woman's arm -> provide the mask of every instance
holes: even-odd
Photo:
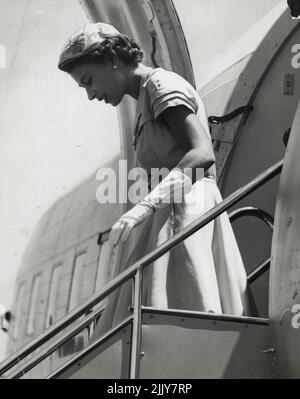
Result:
[[[166,108],[160,115],[159,118],[163,118],[164,121],[168,126],[175,138],[186,152],[185,154],[176,166],[182,170],[185,168],[193,168],[191,169],[200,168],[207,169],[215,163],[215,158],[211,142],[210,141],[198,116],[185,106],[181,106],[170,107]]]
[[[168,205],[168,201],[163,202],[165,198],[168,200],[172,194],[174,198],[178,195],[180,199],[184,188],[188,193],[197,177],[196,173],[191,174],[192,179],[184,174],[184,168],[191,168],[194,173],[197,168],[208,169],[215,161],[212,145],[197,115],[184,106],[177,106],[173,107],[169,107],[160,114],[158,118],[163,118],[166,123],[186,153],[174,168],[178,168],[182,171],[171,170],[167,177],[150,192],[141,202],[124,214],[112,228],[110,233],[109,240],[112,246],[118,245],[120,240],[125,241],[134,227],[141,223],[151,215],[156,208],[162,208]]]

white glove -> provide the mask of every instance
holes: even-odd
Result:
[[[171,171],[162,182],[153,189],[144,199],[123,215],[121,217],[112,227],[109,237],[109,243],[113,246],[118,245],[120,241],[125,241],[128,237],[132,229],[141,223],[146,219],[157,209],[161,209],[167,206],[172,202],[180,202],[183,197],[183,193],[187,193],[191,191],[192,185],[190,178],[178,170],[171,170]]]
[[[183,199],[183,194],[186,194],[192,190],[192,183],[190,178],[178,169],[172,169],[168,175],[163,179],[161,183],[156,186],[143,200],[153,205],[157,209],[161,209],[165,207],[171,203],[181,203]]]
[[[113,226],[110,233],[109,238],[109,243],[113,246],[117,246],[120,240],[125,241],[128,237],[128,236],[132,229],[141,223],[153,213],[155,209],[152,205],[146,202],[142,201],[136,205],[130,210],[123,215],[121,217]]]

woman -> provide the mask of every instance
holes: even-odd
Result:
[[[124,214],[112,228],[109,239],[112,245],[117,245],[138,236],[135,247],[116,274],[172,236],[222,200],[215,181],[214,155],[211,143],[204,106],[196,91],[188,82],[178,75],[160,68],[150,68],[141,63],[143,55],[139,45],[107,24],[97,23],[87,25],[74,34],[64,48],[60,57],[59,68],[69,73],[79,86],[85,88],[89,99],[98,99],[117,107],[126,93],[137,101],[134,145],[138,161],[153,181],[152,168],[168,168],[169,173],[162,181],[152,184],[150,193],[134,207]],[[223,214],[160,258],[145,270],[143,293],[143,303],[152,307],[182,309],[239,315],[249,314],[246,290],[247,280],[243,264],[227,214]],[[131,298],[130,284],[111,296],[96,335],[104,331],[127,314]],[[204,170],[204,176],[196,173],[200,169]],[[164,201],[169,196],[172,202]],[[185,170],[193,171],[190,175]]]

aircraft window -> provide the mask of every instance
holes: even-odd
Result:
[[[95,291],[97,291],[104,287],[108,283],[112,276],[113,268],[113,248],[109,244],[108,239],[109,233],[104,233],[106,234],[101,234],[100,241],[99,239],[100,251],[99,260],[98,264],[96,282],[95,287]]]
[[[26,284],[22,283],[19,288],[18,293],[17,305],[16,308],[14,326],[13,331],[13,335],[14,339],[16,339],[19,331],[20,321],[20,319],[22,315],[22,306],[24,298],[24,291],[25,285]]]
[[[6,51],[4,45],[0,44],[0,68],[6,68]]]
[[[69,311],[73,309],[77,306],[78,306],[81,300],[82,296],[84,280],[85,268],[85,260],[86,252],[85,252],[76,256],[74,265],[72,281],[70,298],[69,305]]]
[[[81,276],[82,282],[81,289],[78,296],[78,304],[81,303],[91,296],[93,293],[94,283],[95,277],[94,273],[95,273],[94,263],[89,265],[84,265],[83,269],[82,270],[82,278]]]
[[[99,259],[98,263],[96,280],[95,285],[94,292],[97,292],[107,284],[109,283],[113,276],[116,259],[116,255],[117,251],[116,248],[112,248],[108,241],[109,233],[110,232],[106,232],[101,234],[98,241],[100,248]],[[106,299],[104,299],[93,308],[105,307]],[[90,331],[89,336],[93,332],[94,325],[90,327]]]
[[[27,326],[27,334],[33,334],[35,330],[35,318],[37,311],[38,300],[39,290],[40,292],[41,275],[36,275],[33,282],[31,298],[29,310],[29,314]]]
[[[102,288],[112,279],[115,262],[116,256],[116,250],[112,248],[108,241],[109,232],[100,234],[99,238],[98,243],[100,247],[99,258],[96,279],[95,283],[94,292],[98,291]],[[88,328],[88,338],[90,339],[94,330],[96,324],[95,320]],[[94,307],[94,309],[99,308],[105,308],[106,299],[104,299]]]
[[[92,294],[89,288],[91,277],[89,274],[90,270],[89,266],[85,264],[86,258],[86,252],[78,254],[75,258],[71,288],[70,298],[69,305],[69,311],[73,310],[76,307],[87,297]],[[71,355],[83,349],[85,343],[87,343],[87,330],[85,330],[78,335],[79,336],[74,337],[68,341],[58,349],[58,353],[59,357],[63,357]]]
[[[61,265],[56,265],[58,266],[55,266],[52,272],[51,283],[49,297],[48,302],[48,306],[46,320],[46,328],[50,327],[56,321],[55,319],[55,315],[58,303],[59,285],[61,270]]]

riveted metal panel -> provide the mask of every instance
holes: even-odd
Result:
[[[270,294],[269,292],[271,326],[276,346],[276,359],[274,373],[277,378],[300,378],[299,364],[300,360],[300,328],[300,247],[299,243],[300,221],[299,205],[300,197],[299,169],[300,165],[299,151],[300,147],[300,102],[297,109],[292,125],[292,128],[286,152],[283,170],[281,175],[280,186],[276,206],[270,275]]]
[[[271,358],[269,354],[262,354],[262,351],[269,348],[269,325],[251,323],[247,319],[244,323],[240,319],[237,321],[217,320],[209,317],[203,318],[170,314],[166,310],[165,314],[158,314],[154,312],[143,314],[142,338],[141,347],[142,357],[140,363],[140,378],[271,378]]]
[[[273,356],[273,362],[274,366],[273,373],[274,378],[300,379],[300,370],[299,366],[300,360],[300,325],[299,306],[297,303],[297,307],[293,308],[293,306],[289,307],[282,311],[281,317],[275,322],[271,324],[272,329],[274,346],[275,352]]]
[[[130,350],[131,328],[130,324],[115,335],[109,339],[92,352],[73,365],[58,378],[63,379],[114,379],[129,378],[129,362]]]

